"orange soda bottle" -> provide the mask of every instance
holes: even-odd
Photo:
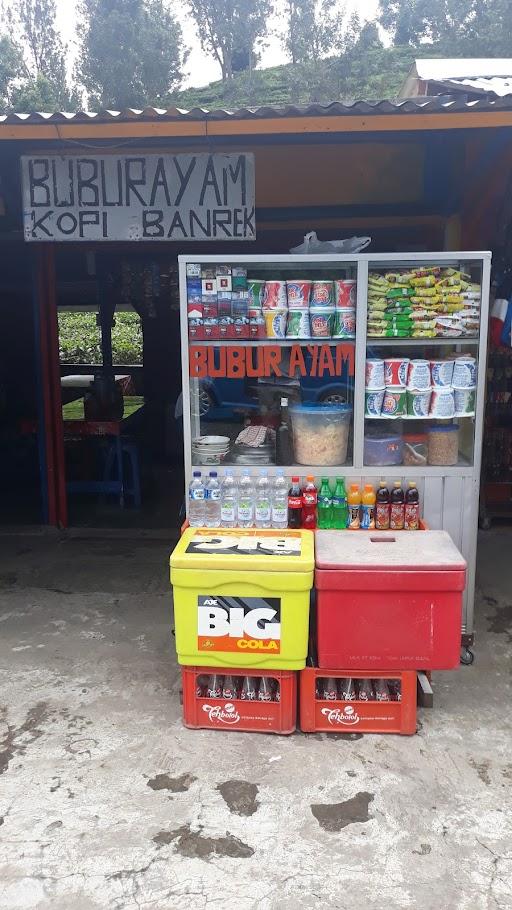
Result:
[[[350,487],[347,498],[349,518],[348,525],[348,529],[355,530],[361,529],[360,518],[361,494],[358,484],[352,483]]]
[[[361,529],[368,530],[375,530],[375,511],[376,495],[372,484],[366,484],[362,495],[361,518]]]

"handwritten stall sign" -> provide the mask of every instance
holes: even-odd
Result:
[[[189,373],[192,378],[267,378],[271,376],[293,378],[309,376],[313,377],[341,376],[345,367],[352,376],[354,369],[354,345],[342,344],[331,347],[327,344],[315,345],[297,345],[286,348],[278,345],[218,347],[212,346],[191,346],[189,350]]]
[[[23,218],[25,241],[195,241],[236,240],[247,241],[256,239],[254,157],[251,153],[229,154],[95,155],[50,157],[44,156],[22,157]]]

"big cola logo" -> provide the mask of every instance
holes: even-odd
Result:
[[[221,706],[212,706],[205,703],[202,707],[203,711],[207,713],[210,721],[230,725],[234,725],[240,722],[240,716],[235,706],[231,703],[227,703]]]
[[[321,709],[321,713],[327,718],[328,722],[332,725],[340,724],[341,725],[355,725],[359,723],[360,718],[355,708],[351,705],[346,705],[343,709],[337,708],[332,709],[325,707]]]

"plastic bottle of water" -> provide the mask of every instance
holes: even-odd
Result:
[[[272,505],[269,479],[267,469],[262,469],[256,485],[255,524],[257,528],[271,528],[271,511]]]
[[[216,528],[220,527],[221,517],[221,490],[218,478],[217,471],[210,471],[209,477],[205,486],[205,527]]]
[[[254,511],[255,495],[253,479],[249,471],[245,470],[240,478],[238,492],[237,515],[237,523],[239,528],[248,528],[254,526]]]
[[[202,476],[200,471],[194,471],[192,480],[189,486],[189,500],[188,519],[190,527],[205,527],[205,488],[202,481]]]
[[[271,527],[277,529],[286,529],[288,526],[288,482],[284,474],[284,471],[280,470],[275,475],[272,492]]]
[[[237,503],[238,497],[237,492],[237,483],[232,470],[227,469],[225,473],[223,481],[221,485],[221,527],[226,528],[232,528],[236,527],[237,521]]]

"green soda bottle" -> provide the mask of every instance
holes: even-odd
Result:
[[[332,500],[332,528],[337,529],[346,529],[348,525],[348,511],[347,496],[343,477],[337,477],[335,489]]]
[[[317,512],[317,527],[320,529],[330,529],[332,526],[332,495],[328,478],[325,477],[321,479],[321,487],[318,495]]]

